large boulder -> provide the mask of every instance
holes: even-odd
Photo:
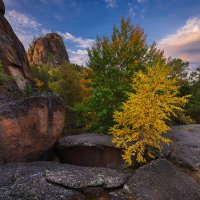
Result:
[[[48,64],[54,66],[56,66],[64,63],[69,61],[68,55],[63,41],[61,36],[55,33],[50,33],[43,37],[41,37],[39,38],[34,41],[33,42],[28,50],[27,55],[30,65],[37,65]]]
[[[22,44],[13,31],[12,28],[9,23],[4,16],[5,10],[5,8],[2,0],[0,0],[0,62],[2,62],[4,69],[5,72],[15,78],[14,81],[19,89],[23,92],[25,88],[28,83],[31,87],[32,85],[32,80],[33,80],[29,70],[29,64],[26,55],[25,50]]]
[[[8,103],[4,103],[0,108],[0,128],[1,132],[0,137],[0,163],[16,162],[20,161],[27,162],[44,159],[48,159],[50,155],[53,146],[59,135],[62,131],[64,125],[65,109],[63,102],[60,97],[54,94],[47,93],[47,94],[33,96],[22,99],[15,100]]]
[[[164,149],[164,154],[176,163],[183,167],[194,170],[199,170],[200,164],[200,124],[195,124],[191,125],[183,125],[175,126],[173,127],[171,132],[167,136],[173,140],[173,141],[169,146],[165,146]]]
[[[32,200],[36,199],[41,200],[55,200],[53,199],[59,200],[63,199],[71,200],[94,199],[105,199],[101,197],[107,196],[109,200],[113,199],[117,199],[116,194],[123,194],[123,191],[119,193],[118,188],[120,187],[122,188],[125,182],[129,176],[128,174],[118,172],[114,170],[101,168],[88,168],[56,163],[50,162],[35,162],[26,164],[22,163],[12,164],[7,164],[0,167],[0,200],[13,200],[18,199],[23,200],[27,199]],[[89,196],[94,198],[85,198]],[[125,193],[123,196],[125,197]]]
[[[89,133],[87,134],[83,134],[68,136],[62,137],[64,138],[59,139],[56,145],[56,152],[62,163],[67,163],[81,166],[94,167],[99,167],[118,168],[122,168],[126,167],[126,166],[122,158],[122,150],[118,148],[116,148],[114,143],[112,143],[112,137],[111,135],[107,135],[95,133]]]
[[[164,159],[159,159],[152,162],[138,169],[133,175],[127,182],[124,186],[124,190],[131,195],[135,195],[137,199],[142,200],[173,200],[171,199],[177,200],[181,199],[182,200],[200,200],[200,187],[191,177],[184,173],[178,168],[168,161]]]

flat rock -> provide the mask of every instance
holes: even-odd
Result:
[[[44,162],[22,163],[16,163],[10,164],[0,165],[0,200],[15,200],[13,199],[21,200],[33,199],[44,200],[64,199],[71,200],[80,200],[85,199],[85,195],[83,191],[87,188],[94,188],[94,190],[99,187],[104,187],[107,189],[114,189],[117,187],[122,186],[129,176],[128,174],[124,174],[116,171],[117,170],[106,169],[88,168],[75,166],[66,164],[62,164],[53,162],[48,162],[42,161]]]
[[[46,162],[35,162],[37,163],[24,164],[20,163],[16,164],[7,164],[0,167],[0,177],[5,179],[3,181],[4,184],[1,183],[0,188],[0,200],[8,200],[34,200],[36,199],[41,200],[58,200],[81,200],[85,199],[83,194],[78,191],[71,190],[71,189],[58,186],[47,181],[45,177],[45,170],[55,168],[60,166],[56,163]],[[6,176],[4,175],[6,171]]]
[[[68,136],[64,137],[59,140],[59,145],[63,145],[67,147],[82,146],[86,147],[97,146],[104,146],[113,147],[115,146],[113,142],[112,144],[112,136],[110,135],[101,134],[97,133],[85,133],[87,134],[83,134]]]
[[[164,159],[159,159],[152,162],[138,169],[128,181],[124,186],[124,190],[130,194],[135,194],[136,198],[143,200],[180,200],[178,199],[185,200],[200,200],[200,186],[189,176],[184,173],[178,168],[168,161]]]
[[[176,163],[184,167],[194,170],[198,170],[200,165],[200,124],[195,124],[193,125],[183,125],[175,126],[172,128],[172,132],[168,135],[174,142],[164,148],[164,152],[166,156],[167,156]]]
[[[56,151],[62,163],[67,163],[75,165],[91,167],[98,167],[119,168],[123,168],[127,167],[123,160],[121,155],[122,153],[121,149],[115,147],[115,144],[112,143],[112,137],[111,135],[107,135],[95,133],[90,133],[86,134],[82,134],[70,136],[66,136],[58,140],[57,144],[56,145]]]
[[[100,186],[104,188],[116,188],[122,186],[123,186],[124,182],[128,179],[129,175],[128,174],[120,173],[116,171],[111,169],[99,168],[94,168],[82,167],[74,166],[74,167],[67,170],[60,170],[46,171],[46,179],[51,182],[63,185],[67,187],[74,188],[79,188],[94,187],[98,187]]]

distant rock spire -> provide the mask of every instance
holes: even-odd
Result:
[[[27,55],[30,65],[39,65],[48,64],[53,66],[57,66],[62,64],[65,62],[69,62],[69,58],[63,41],[61,36],[56,33],[48,33],[46,36],[42,37],[39,38],[34,41],[33,41],[28,50]]]

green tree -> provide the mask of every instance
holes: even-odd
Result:
[[[107,38],[109,37],[98,38],[95,45],[88,51],[89,58],[88,65],[92,72],[91,80],[92,82],[92,94],[88,101],[85,103],[86,111],[94,114],[90,121],[92,130],[106,133],[113,124],[113,113],[115,109],[119,109],[123,101],[127,100],[127,92],[131,91],[130,83],[132,75],[140,69],[143,70],[148,66],[152,65],[159,60],[161,62],[166,62],[163,56],[163,52],[158,50],[155,43],[149,46],[146,44],[146,36],[141,27],[132,25],[130,20],[122,19],[120,28],[114,27],[111,39]]]
[[[71,107],[80,100],[80,75],[79,71],[76,70],[72,64],[66,62],[66,63],[59,67],[55,68],[51,67],[51,68],[48,72],[48,73],[50,76],[51,77],[48,83],[48,88],[52,91],[59,94],[61,96],[68,107]]]
[[[32,74],[35,80],[36,84],[37,87],[40,92],[44,91],[48,91],[50,90],[48,86],[50,79],[51,81],[51,77],[49,73],[49,72],[52,67],[48,65],[44,64],[46,65],[38,66],[31,66],[30,71],[31,69],[31,74]]]
[[[116,111],[114,114],[114,121],[117,123],[110,129],[114,137],[113,143],[114,141],[117,146],[123,148],[124,152],[123,159],[130,165],[132,162],[132,158],[135,157],[138,162],[146,162],[146,157],[154,158],[154,149],[161,150],[161,143],[168,143],[171,141],[169,139],[164,137],[162,134],[167,132],[171,128],[166,124],[166,120],[170,120],[171,115],[176,116],[176,111],[182,111],[182,108],[187,101],[187,96],[181,97],[178,96],[179,92],[179,87],[176,78],[169,79],[171,73],[169,69],[159,63],[153,67],[147,69],[146,73],[139,71],[133,79],[132,86],[135,92],[129,94],[129,98],[123,105],[123,111]]]
[[[190,81],[190,89],[192,96],[188,104],[187,109],[188,113],[195,122],[196,123],[200,123],[200,68],[199,66],[196,70],[191,73],[189,77]]]
[[[32,74],[34,77],[37,85],[40,92],[47,91],[51,91],[56,93],[60,95],[64,101],[64,102],[66,106],[66,111],[65,130],[69,133],[76,132],[76,131],[78,127],[78,119],[79,113],[74,111],[74,107],[77,103],[81,101],[82,97],[81,87],[80,82],[82,76],[82,72],[83,68],[77,65],[75,65],[71,64],[67,62],[61,65],[62,66],[53,67],[49,65],[37,66],[32,66],[31,68]]]
[[[167,65],[168,65],[172,68],[171,73],[171,78],[176,78],[177,82],[180,87],[179,92],[180,90],[179,96],[182,96],[192,94],[191,82],[189,79],[189,63],[182,60],[183,59],[177,58],[173,58],[169,57],[167,61]],[[194,123],[194,121],[191,117],[190,115],[190,111],[188,109],[189,103],[188,103],[185,108],[185,112],[178,112],[177,110],[177,117],[172,117],[172,121],[169,123],[174,124],[189,124]],[[189,101],[190,103],[190,100]]]

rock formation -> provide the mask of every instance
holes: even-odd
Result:
[[[4,4],[2,0],[0,0],[0,61],[2,62],[4,69],[5,73],[6,73],[15,77],[15,82],[20,90],[23,91],[25,88],[27,84],[32,85],[32,78],[29,69],[29,65],[24,48],[22,44],[13,31],[9,23],[4,16],[5,12],[5,8]]]
[[[4,15],[5,13],[5,8],[4,4],[2,0],[0,0],[0,13]]]
[[[99,168],[83,167],[66,164],[62,164],[53,162],[46,162],[20,163],[0,165],[0,200],[28,200],[32,200],[36,199],[41,200],[53,200],[55,199],[60,200],[64,199],[73,200],[83,200],[87,199],[104,200],[167,200],[171,199],[178,200],[200,200],[200,185],[190,176],[166,159],[158,159],[134,171],[129,172],[123,170],[123,172],[111,169],[103,168]]]
[[[0,164],[11,162],[27,162],[39,160],[43,160],[47,159],[50,155],[53,146],[62,131],[64,125],[65,109],[63,102],[60,97],[54,94],[50,94],[46,94],[33,96],[22,99],[11,101],[0,106],[0,128],[1,132],[0,137]]]
[[[174,142],[169,145],[165,146],[164,151],[165,157],[168,157],[176,163],[183,167],[186,167],[195,171],[198,171],[200,168],[200,124],[195,124],[191,125],[184,125],[180,126],[178,125],[173,127],[172,131],[169,135],[168,137],[170,137]]]
[[[54,33],[50,33],[45,36],[37,39],[32,43],[27,53],[27,55],[30,65],[38,65],[47,64],[55,66],[58,65],[62,64],[67,61],[69,61],[68,55],[66,50],[65,47],[64,43],[62,39],[58,34]]]
[[[135,199],[142,200],[165,200],[174,199],[180,200],[178,199],[185,200],[200,200],[200,187],[193,178],[184,173],[178,168],[174,165],[168,161],[164,159],[159,159],[152,162],[138,169],[133,175],[127,182],[124,187],[124,189],[129,195],[134,194],[137,198]]]
[[[48,93],[44,94],[35,94],[30,97],[26,97],[19,95],[18,90],[19,89],[24,92],[28,83],[31,87],[32,79],[29,69],[29,65],[23,45],[21,43],[13,31],[8,21],[4,18],[5,8],[2,0],[0,0],[0,60],[2,63],[6,73],[15,77],[16,87],[14,87],[12,81],[10,81],[0,86],[0,164],[11,162],[27,162],[48,159],[52,151],[54,144],[62,131],[64,125],[65,111],[65,107],[61,98],[57,95]],[[17,90],[16,95],[12,90],[13,88]]]
[[[123,200],[119,195],[123,196],[123,192],[124,191],[120,192],[119,188],[122,188],[124,184],[130,175],[131,174],[123,173],[114,170],[101,168],[89,168],[74,166],[66,164],[61,164],[53,162],[36,162],[32,163],[28,163],[8,164],[0,166],[0,200],[18,200],[16,199],[24,200],[32,200],[36,199],[41,200],[65,200],[83,200],[88,199]],[[113,195],[117,194],[117,198]]]
[[[101,134],[95,133],[91,133],[89,134],[83,134],[70,136],[66,136],[58,140],[57,144],[56,145],[56,152],[62,163],[67,163],[81,166],[92,167],[104,167],[122,169],[127,167],[121,156],[122,152],[120,148],[116,148],[114,143],[112,143],[112,136],[110,135]]]

